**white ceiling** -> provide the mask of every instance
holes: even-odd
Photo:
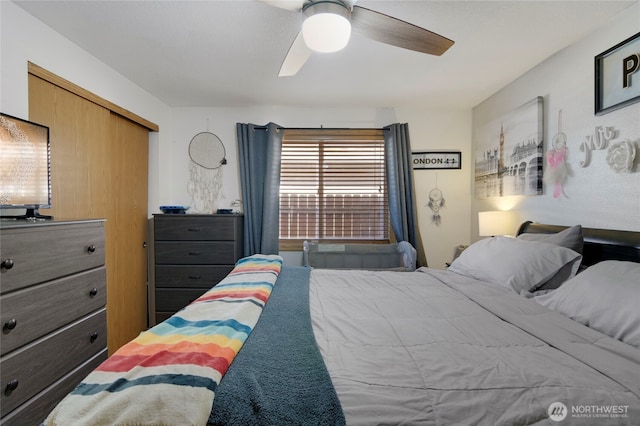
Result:
[[[637,1],[575,1],[426,1],[422,0],[402,1],[361,0],[356,4],[411,22],[454,40],[456,44],[440,58],[386,45],[354,35],[346,49],[334,54],[315,54],[295,77],[276,77],[283,59],[301,24],[301,14],[270,6],[255,0],[161,1],[29,1],[15,3],[168,105],[174,107],[198,107],[266,105],[317,106],[362,106],[387,107],[414,105],[453,108],[471,108],[551,55],[604,25],[614,16]]]

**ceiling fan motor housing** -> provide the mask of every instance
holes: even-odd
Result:
[[[307,16],[311,16],[318,13],[330,13],[337,14],[346,18],[349,19],[351,10],[350,6],[344,2],[339,0],[325,0],[311,1],[312,0],[304,2],[302,8],[303,13]]]

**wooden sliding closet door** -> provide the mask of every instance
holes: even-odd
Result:
[[[112,244],[107,247],[107,263],[108,283],[107,306],[108,334],[109,352],[136,337],[147,325],[147,251],[146,246],[148,223],[147,207],[148,201],[148,130],[112,112],[110,119],[110,130],[111,192],[109,196],[108,236],[112,238]]]
[[[31,120],[50,127],[52,167],[52,209],[41,211],[57,218],[106,218],[107,316],[108,345],[110,354],[135,337],[147,327],[146,270],[147,258],[145,244],[147,236],[148,152],[149,128],[136,123],[95,102],[91,95],[78,94],[56,85],[46,74],[44,79],[31,73],[30,67],[29,82],[29,115]]]
[[[108,205],[107,194],[111,191],[109,178],[111,166],[109,151],[109,126],[110,112],[104,108],[37,77],[29,74],[29,116],[31,120],[50,127],[52,186],[52,208],[42,212],[52,215],[56,218],[106,218]]]

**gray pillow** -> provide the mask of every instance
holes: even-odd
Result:
[[[580,264],[582,257],[578,252],[552,244],[505,237],[493,237],[481,240],[473,244],[463,251],[460,256],[453,261],[448,270],[476,279],[511,289],[519,294],[535,291],[550,281],[564,281],[574,276]]]
[[[583,255],[583,244],[584,246],[583,234],[581,225],[575,225],[557,233],[549,234],[540,234],[526,233],[518,235],[517,238],[522,240],[543,242],[557,245],[571,249]]]
[[[532,297],[535,301],[572,319],[614,338],[636,347],[640,349],[640,263],[617,261],[603,261],[588,268],[565,283],[558,289],[543,295]]]

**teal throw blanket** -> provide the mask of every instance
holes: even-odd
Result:
[[[283,266],[275,286],[259,320],[217,388],[209,423],[215,425],[345,425],[344,414],[327,370],[316,343],[311,324],[309,308],[309,282],[310,268]]]

